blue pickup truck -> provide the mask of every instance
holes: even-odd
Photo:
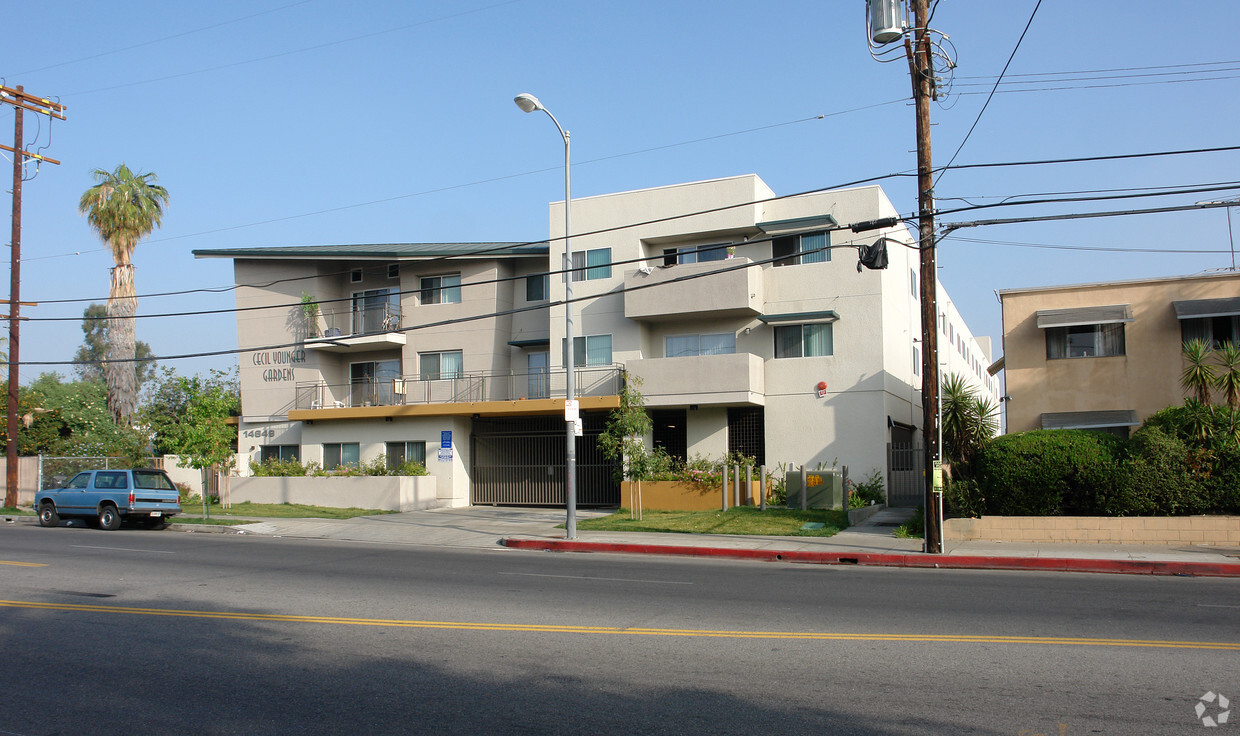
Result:
[[[148,528],[163,528],[169,518],[181,512],[178,490],[164,471],[152,469],[134,469],[130,470],[95,470],[78,473],[63,487],[38,491],[34,502],[41,526],[56,527],[62,517],[84,517],[97,521],[99,528],[110,531],[119,528],[123,521],[137,522]]]

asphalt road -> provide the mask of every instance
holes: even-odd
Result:
[[[1240,581],[1225,579],[830,567],[692,559],[434,548],[187,533],[18,526],[0,530],[0,670],[7,697],[0,699],[0,735],[180,733],[741,734],[1183,734],[1240,732],[1240,719],[1206,731],[1194,708],[1208,690],[1240,701]],[[1218,716],[1217,698],[1204,715]]]

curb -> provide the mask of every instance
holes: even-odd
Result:
[[[1047,558],[880,553],[821,552],[739,549],[704,547],[504,538],[499,543],[507,548],[549,551],[654,554],[677,556],[718,557],[763,561],[817,564],[941,569],[1015,570],[1222,577],[1240,577],[1240,563],[1219,563],[1062,558]]]

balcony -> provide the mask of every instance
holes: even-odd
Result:
[[[705,318],[755,316],[761,313],[764,301],[762,269],[756,266],[742,267],[751,261],[743,256],[725,260],[657,267],[647,272],[635,271],[624,275],[624,305],[625,317],[636,320],[655,321],[680,319],[688,315]],[[709,276],[700,276],[711,272],[719,272]]]
[[[383,416],[458,414],[510,414],[562,412],[565,395],[565,373],[561,371],[510,372],[502,373],[463,372],[454,375],[412,376],[337,384],[322,382],[297,383],[295,405],[288,418],[305,420]],[[616,365],[577,368],[575,372],[575,396],[581,400],[582,408],[616,408],[621,384],[621,369]]]
[[[761,357],[748,353],[734,353],[685,357],[644,359],[628,361],[627,370],[643,379],[642,390],[647,405],[653,407],[695,405],[765,405],[764,362]]]
[[[357,305],[353,308],[325,312],[319,316],[304,344],[306,348],[329,352],[344,353],[370,351],[406,345],[406,336],[401,330],[401,310],[399,304],[379,303],[375,304]]]

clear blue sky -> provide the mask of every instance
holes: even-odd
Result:
[[[24,5],[20,32],[8,34],[0,58],[3,83],[64,102],[69,120],[53,124],[47,155],[62,161],[24,184],[22,300],[44,303],[23,313],[31,318],[80,317],[84,304],[49,304],[51,299],[106,297],[111,259],[75,208],[94,168],[130,167],[156,173],[172,195],[163,226],[135,252],[139,294],[233,285],[230,261],[192,259],[193,249],[350,243],[533,240],[548,236],[548,202],[562,197],[562,144],[548,119],[520,113],[511,100],[520,91],[537,95],[572,133],[574,195],[581,196],[756,172],[780,195],[914,169],[914,124],[907,64],[874,62],[865,48],[863,0],[579,3],[566,0],[479,0],[445,3],[224,0],[209,3],[44,1]],[[1011,161],[1240,145],[1240,54],[1231,38],[1240,21],[1240,2],[1220,0],[1193,3],[1044,1],[1007,75],[955,163]],[[969,229],[942,243],[940,279],[976,334],[1000,336],[997,289],[1193,273],[1230,266],[1226,214],[1220,210]],[[1034,193],[1199,185],[1236,180],[1240,152],[1116,162],[947,172],[936,188],[941,209]],[[1035,0],[941,0],[931,26],[949,36],[957,67],[952,94],[933,108],[935,164],[945,164],[963,140],[1034,10]],[[138,320],[138,336],[162,356],[236,348],[235,317],[224,315]],[[31,322],[23,324],[22,361],[68,361],[81,342],[80,322]],[[1013,207],[943,216],[947,222],[1236,198],[1233,190],[1111,203]],[[232,308],[232,293],[141,299],[139,313]],[[911,214],[918,204],[911,179],[881,182],[898,209]],[[227,357],[162,362],[190,373],[235,363]],[[0,141],[12,142],[12,112],[0,109]],[[1214,253],[1150,254],[1135,249],[1210,250]],[[73,370],[32,365],[23,369],[23,383],[45,370]],[[1127,252],[1040,248],[1029,245],[1116,248]],[[36,117],[26,113],[27,140],[35,139]],[[45,119],[37,145],[49,143]]]

